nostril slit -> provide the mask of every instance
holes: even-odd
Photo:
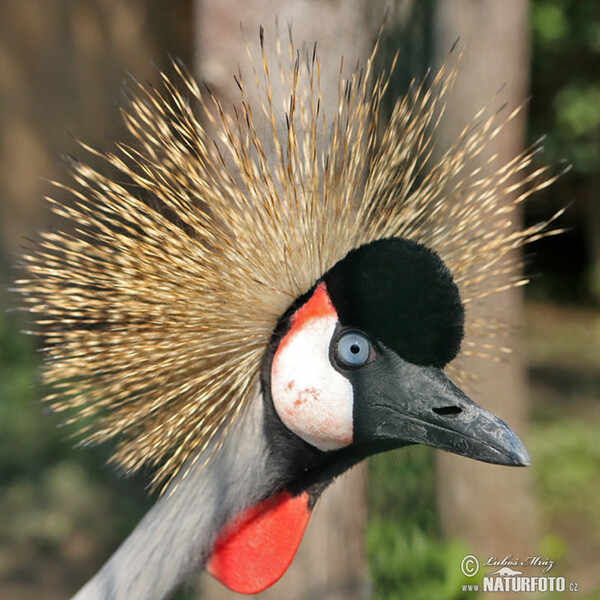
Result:
[[[447,407],[433,408],[433,411],[437,414],[441,416],[455,416],[461,413],[462,409],[457,406],[445,406]]]

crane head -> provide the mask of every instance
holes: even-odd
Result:
[[[452,276],[438,255],[421,244],[397,238],[376,241],[347,253],[284,317],[270,362],[270,396],[274,410],[283,425],[298,437],[327,456],[328,464],[336,451],[362,458],[381,450],[416,443],[422,443],[479,460],[506,465],[527,465],[529,458],[521,442],[505,423],[473,402],[448,378],[442,369],[459,353],[464,327],[464,308]]]
[[[464,330],[464,308],[452,276],[438,255],[421,244],[398,238],[382,239],[352,250],[286,311],[275,330],[264,361],[265,433],[283,476],[279,494],[252,508],[219,542],[208,570],[237,591],[253,592],[271,583],[281,575],[293,557],[314,502],[332,479],[368,455],[411,444],[424,444],[482,461],[519,467],[530,464],[526,449],[510,428],[500,419],[475,403],[448,378],[443,369],[459,352]],[[259,560],[247,560],[246,548],[259,544]]]

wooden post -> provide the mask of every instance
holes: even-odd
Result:
[[[528,87],[529,41],[527,0],[437,0],[434,30],[437,60],[442,62],[457,39],[467,49],[460,64],[458,80],[451,93],[443,124],[440,130],[440,147],[447,147],[478,110],[492,101],[498,109],[504,101],[511,110],[526,100]],[[536,528],[531,491],[530,470],[492,466],[439,452],[437,461],[438,504],[443,528],[446,534],[463,538],[470,552],[485,560],[490,556],[504,557],[509,554],[524,557],[533,550]],[[461,366],[478,378],[470,391],[474,400],[505,420],[527,444],[526,420],[527,406],[523,366],[518,347],[518,327],[521,321],[521,293],[514,288],[481,303],[473,309],[476,317],[502,319],[513,331],[507,344],[517,350],[504,361],[499,363],[481,359],[462,360]],[[520,116],[509,123],[498,138],[488,146],[487,156],[497,152],[499,163],[503,164],[520,152],[524,144],[524,122],[526,110]],[[520,221],[520,214],[515,210],[513,222]],[[489,225],[482,221],[482,231]]]

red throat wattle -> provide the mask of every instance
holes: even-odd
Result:
[[[249,508],[226,525],[217,538],[207,568],[210,574],[233,591],[246,594],[258,593],[276,582],[284,573],[293,559],[311,514],[309,506],[309,496],[306,492],[293,498],[289,492],[282,492]]]

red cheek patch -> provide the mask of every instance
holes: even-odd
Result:
[[[233,591],[246,594],[258,593],[276,582],[287,569],[295,554],[309,519],[311,512],[308,506],[309,498],[307,492],[293,498],[288,492],[283,492],[247,509],[227,525],[219,535],[214,545],[207,569],[210,574]]]
[[[332,315],[338,317],[328,294],[324,283],[319,283],[310,299],[296,311],[292,318],[292,329],[296,328],[300,328],[309,320],[315,318],[319,318]]]
[[[294,313],[291,320],[291,327],[287,334],[283,337],[275,354],[276,355],[292,336],[296,332],[302,328],[308,321],[328,316],[335,316],[337,319],[337,314],[328,294],[324,283],[320,283],[316,288],[309,300]]]

